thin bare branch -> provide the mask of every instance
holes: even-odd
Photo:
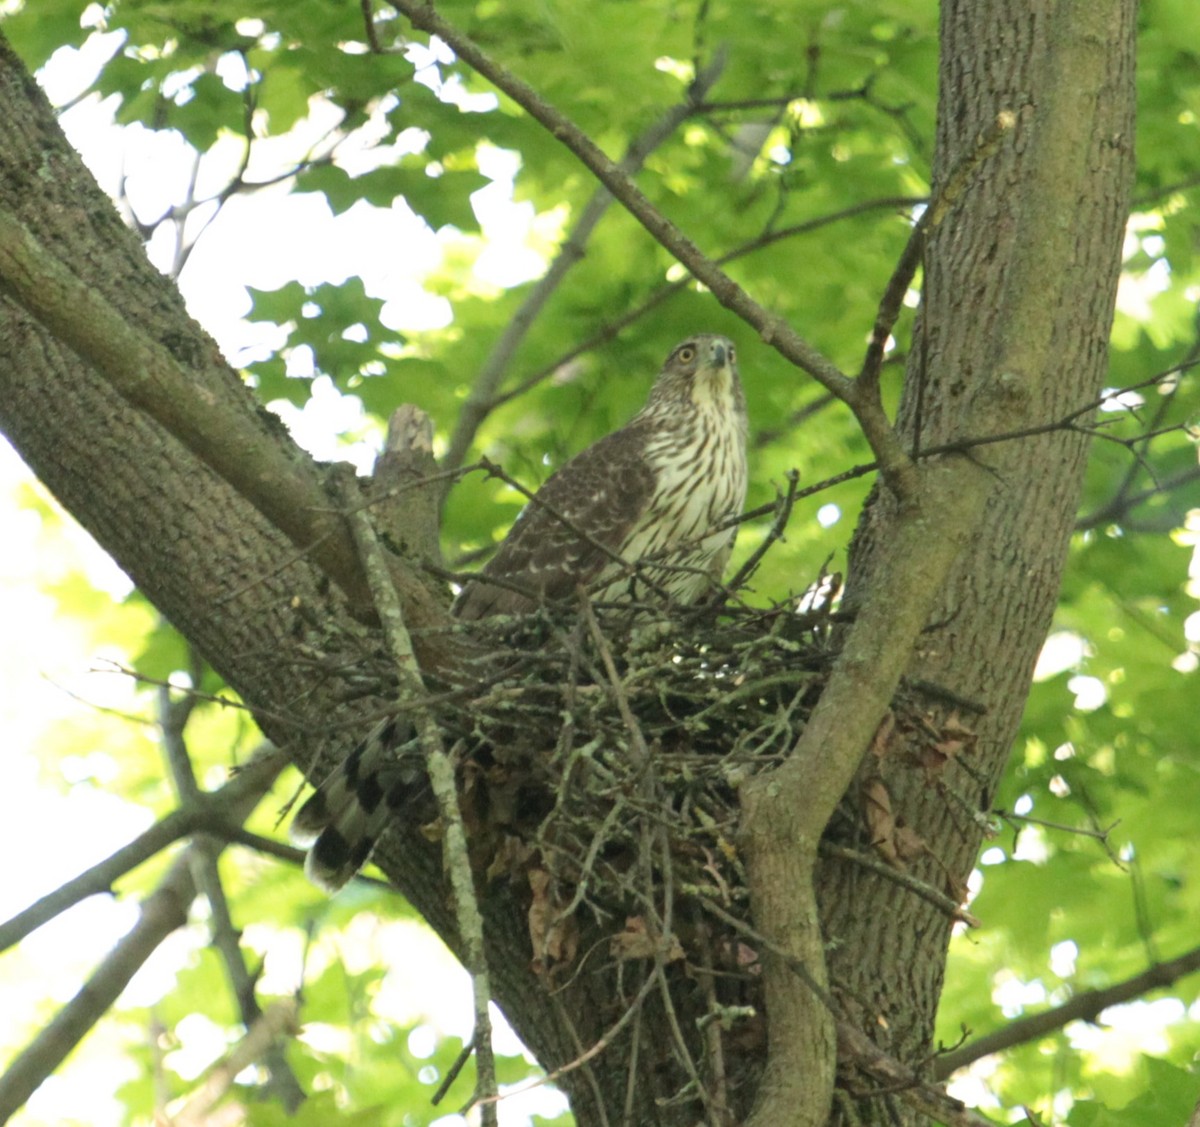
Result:
[[[881,298],[876,318],[857,383],[864,389],[873,388],[876,395],[885,346],[898,318],[904,298],[920,264],[929,235],[944,219],[986,160],[998,150],[1003,136],[1015,127],[1015,116],[1007,111],[999,114],[990,129],[981,136],[975,149],[952,174],[931,199],[914,228]]]
[[[1200,466],[1192,466],[1180,472],[1163,478],[1153,487],[1137,492],[1118,492],[1107,502],[1091,512],[1079,518],[1076,524],[1076,531],[1086,531],[1105,525],[1116,523],[1125,524],[1133,511],[1155,498],[1167,495],[1186,488],[1200,481]]]
[[[839,1058],[861,1069],[879,1083],[886,1085],[907,1103],[949,1127],[996,1127],[993,1123],[969,1109],[958,1100],[924,1081],[912,1068],[882,1051],[856,1026],[842,1018],[833,998],[815,979],[807,966],[784,948],[709,900],[702,899],[697,902],[705,910],[744,936],[759,948],[771,951],[820,999],[832,1016],[837,1031]]]
[[[819,848],[821,855],[834,857],[851,862],[899,885],[937,908],[954,921],[963,923],[970,927],[980,927],[979,920],[953,899],[930,885],[876,858],[858,851],[829,842],[821,841]]]
[[[180,854],[154,893],[143,901],[139,920],[102,961],[76,996],[59,1011],[0,1077],[0,1122],[6,1122],[46,1077],[52,1073],[113,1004],[127,984],[164,939],[187,922],[188,907],[196,895],[193,867],[199,847],[191,845]],[[220,793],[228,800],[222,804],[224,819],[240,823],[249,815],[287,760],[282,754],[273,749],[249,764]],[[229,790],[237,794],[231,802]]]
[[[580,355],[590,352],[613,339],[624,329],[647,315],[670,298],[683,291],[691,284],[687,277],[659,287],[640,303],[614,320],[606,322],[592,335],[533,373],[510,390],[498,394],[489,407],[493,409],[521,395],[554,374]],[[877,210],[909,210],[926,202],[926,197],[906,196],[891,196],[861,202],[828,214],[775,230],[770,230],[715,259],[716,265],[723,265],[786,239],[809,233],[835,223]]]
[[[67,1003],[15,1059],[0,1079],[0,1122],[6,1122],[46,1078],[51,1075],[107,1011],[157,947],[173,932],[186,924],[188,907],[196,894],[191,872],[192,857],[188,848],[176,860],[156,890],[142,904],[138,922],[110,951],[75,997]]]
[[[562,283],[573,266],[583,258],[588,240],[613,201],[613,196],[605,187],[599,187],[585,206],[568,237],[559,247],[545,274],[536,282],[489,353],[460,411],[442,463],[450,471],[462,464],[479,428],[496,403],[496,393],[519,346],[553,294]],[[667,139],[694,111],[696,105],[718,80],[724,64],[724,56],[719,54],[715,61],[695,78],[681,103],[672,107],[630,144],[627,153],[618,166],[627,176],[636,174],[649,154]]]
[[[556,1081],[568,1073],[585,1065],[607,1049],[622,1031],[638,1013],[649,995],[657,983],[655,975],[649,974],[638,992],[619,1019],[591,1046],[574,1059],[556,1069],[544,1076],[512,1088],[505,1092],[503,1096],[493,1097],[493,1101],[521,1094]]]
[[[498,1122],[494,1099],[498,1091],[489,1010],[491,990],[483,931],[483,918],[476,895],[452,756],[446,751],[438,724],[428,706],[426,690],[383,548],[367,510],[359,506],[361,491],[350,466],[342,466],[330,481],[337,501],[344,507],[389,650],[394,661],[400,687],[399,702],[415,724],[429,779],[443,823],[443,854],[451,888],[464,966],[472,978],[475,1026],[472,1039],[475,1045],[477,1082],[471,1105],[479,1105],[483,1127],[495,1127]]]
[[[796,499],[799,477],[798,471],[791,469],[786,474],[787,488],[785,493],[779,494],[775,503],[775,518],[762,541],[725,586],[727,591],[735,594],[752,577],[770,547],[783,536]]]
[[[1061,1005],[1040,1013],[1016,1020],[959,1048],[937,1056],[934,1066],[934,1075],[939,1080],[943,1080],[959,1069],[986,1056],[1047,1036],[1073,1021],[1093,1021],[1106,1008],[1141,997],[1155,989],[1171,986],[1180,979],[1200,969],[1200,945],[1172,960],[1152,965],[1141,973],[1107,988],[1082,992]]]
[[[209,1115],[231,1088],[237,1075],[260,1059],[268,1059],[282,1052],[281,1039],[297,1031],[297,1003],[290,998],[273,1003],[257,1017],[241,1040],[211,1069],[199,1088],[178,1113],[170,1118],[168,1127],[203,1127],[215,1121]]]
[[[195,838],[193,878],[197,888],[208,903],[212,944],[221,956],[232,993],[248,1035],[264,1015],[257,1001],[255,976],[249,972],[242,949],[240,934],[234,924],[219,867],[219,858],[226,840],[223,836],[200,833]],[[201,797],[185,736],[185,728],[198,699],[186,693],[174,698],[169,687],[161,687],[158,695],[159,717],[169,769],[182,803],[193,804]],[[293,1114],[305,1100],[305,1094],[280,1047],[271,1042],[263,1050],[269,1073],[268,1084],[288,1112]],[[198,684],[203,673],[200,657],[191,650],[192,682]]]
[[[375,23],[372,0],[359,0],[363,16],[365,34],[371,53],[376,54],[383,54],[384,50],[378,37],[378,33]]]
[[[524,82],[497,62],[423,0],[390,0],[417,28],[440,37],[464,61],[509,96],[579,158],[640,224],[727,307],[759,332],[761,338],[797,366],[806,371],[851,408],[880,465],[880,471],[893,492],[902,499],[912,499],[916,486],[916,470],[876,398],[860,393],[854,382],[775,314],[758,304],[651,203],[626,174],[577,126]]]
[[[256,756],[225,785],[192,806],[173,811],[127,845],[45,896],[0,926],[0,951],[6,950],[45,923],[90,896],[110,892],[114,882],[177,840],[203,828],[208,829],[224,823],[230,811],[237,809],[248,796],[259,797],[267,791],[288,760],[282,751],[272,750]]]

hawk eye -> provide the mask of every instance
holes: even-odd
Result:
[[[679,360],[685,363],[691,362],[696,357],[696,350],[692,345],[687,345],[680,348],[677,354]]]

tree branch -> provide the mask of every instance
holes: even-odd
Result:
[[[195,838],[194,881],[209,906],[211,944],[219,952],[244,1027],[249,1033],[263,1015],[257,999],[255,978],[248,970],[221,877],[218,860],[226,842],[221,836],[202,833]],[[198,699],[186,693],[173,700],[170,687],[162,686],[158,694],[159,718],[168,765],[182,803],[195,804],[202,794],[197,784],[184,730]],[[272,1043],[265,1047],[265,1060],[268,1067],[269,1084],[288,1113],[294,1113],[305,1099],[305,1093],[280,1048]],[[199,683],[202,673],[200,658],[192,651],[192,683]]]
[[[792,954],[783,946],[708,900],[703,899],[698,902],[702,908],[743,935],[763,951],[768,951],[780,959],[787,968],[825,1008],[836,1031],[840,1052],[847,1062],[859,1067],[876,1081],[887,1085],[909,1104],[949,1127],[996,1127],[991,1122],[969,1109],[958,1100],[928,1083],[907,1065],[882,1051],[857,1027],[840,1016],[831,995],[815,978],[810,967]],[[823,1113],[820,1122],[826,1121]]]
[[[572,360],[615,338],[620,331],[643,317],[688,286],[690,279],[685,278],[660,286],[639,304],[617,318],[606,322],[592,335],[533,373],[514,387],[496,396],[488,408],[493,409],[524,393],[551,376]],[[864,201],[824,215],[776,230],[768,231],[713,260],[719,266],[743,257],[785,239],[808,233],[840,221],[879,209],[910,209],[926,202],[926,197],[894,196]]]
[[[392,583],[385,554],[367,510],[358,504],[362,497],[351,467],[343,465],[330,483],[347,518],[373,596],[389,651],[394,660],[400,688],[399,704],[413,719],[443,824],[443,855],[453,896],[455,917],[464,966],[472,978],[475,1025],[472,1040],[475,1046],[477,1079],[472,1105],[479,1104],[482,1127],[495,1127],[498,1121],[494,1098],[498,1092],[493,1049],[489,1005],[492,994],[483,933],[483,920],[475,890],[452,757],[445,750],[440,729],[427,704],[427,695],[397,592]]]
[[[132,978],[164,939],[187,922],[187,910],[196,892],[191,873],[191,848],[180,854],[155,892],[142,902],[139,920],[108,954],[76,996],[69,1001],[14,1060],[0,1079],[0,1122],[6,1122],[46,1078],[51,1074],[109,1009]]]
[[[549,299],[573,266],[583,258],[588,239],[613,201],[612,193],[600,186],[586,204],[569,236],[560,246],[546,273],[537,281],[508,324],[486,359],[460,412],[442,463],[447,469],[456,469],[462,464],[480,426],[496,403],[496,392],[506,373],[515,352]],[[647,156],[668,138],[682,122],[688,118],[719,77],[724,65],[724,56],[719,54],[688,88],[684,100],[667,111],[631,143],[624,158],[617,167],[629,176],[641,168]]]
[[[166,937],[186,924],[188,908],[197,892],[192,870],[200,847],[191,845],[179,855],[156,890],[142,902],[139,920],[108,954],[74,998],[69,1001],[14,1060],[0,1079],[0,1122],[4,1122],[21,1107],[43,1080],[52,1073],[109,1009],[138,970]],[[229,821],[244,822],[287,761],[280,752],[273,750],[248,764],[228,786],[216,793],[224,795],[223,814]],[[242,784],[231,801],[228,792],[237,783]]]
[[[236,399],[218,399],[192,380],[174,355],[128,322],[97,288],[88,285],[43,247],[13,215],[0,211],[0,292],[12,299],[102,375],[121,396],[155,420],[240,493],[339,584],[353,601],[365,601],[365,585],[343,520],[329,511],[314,462],[280,441],[282,427],[269,427]]]
[[[1045,1036],[1076,1020],[1093,1021],[1104,1009],[1139,997],[1156,988],[1165,987],[1200,969],[1200,946],[1172,960],[1154,964],[1139,974],[1104,989],[1085,991],[1059,1006],[1012,1022],[961,1047],[939,1055],[934,1063],[934,1076],[942,1081],[958,1069],[984,1057]]]
[[[285,999],[274,1003],[254,1021],[238,1044],[210,1070],[205,1080],[181,1110],[169,1120],[169,1127],[202,1127],[217,1122],[216,1117],[210,1118],[210,1112],[232,1086],[237,1075],[254,1062],[281,1052],[280,1038],[296,1032],[297,1005],[293,999]]]
[[[173,811],[121,849],[37,901],[0,926],[0,952],[6,950],[38,928],[82,900],[94,895],[110,892],[115,881],[161,851],[173,842],[202,828],[212,828],[218,822],[224,824],[229,814],[251,796],[257,801],[269,788],[288,761],[283,751],[273,749],[265,754],[258,754],[225,785],[192,805]]]
[[[825,952],[819,924],[813,877],[821,833],[850,783],[908,665],[914,643],[929,618],[945,578],[981,518],[988,477],[981,469],[946,459],[920,467],[918,502],[900,507],[892,519],[888,552],[880,558],[877,573],[859,608],[823,692],[789,758],[777,768],[757,775],[741,789],[743,815],[740,837],[746,853],[753,917],[764,935],[787,937],[787,952],[805,964],[818,983],[825,986]],[[771,1127],[783,1107],[808,1107],[811,1118],[796,1123],[822,1125],[832,1098],[836,1052],[832,1018],[806,985],[796,980],[786,962],[771,954],[764,961],[764,987],[772,1002],[768,1064],[759,1099],[747,1127]]]
[[[444,19],[426,0],[389,0],[418,28],[442,39],[463,60],[510,97],[576,155],[642,226],[716,296],[717,300],[758,331],[762,339],[798,367],[806,371],[850,407],[875,454],[885,481],[899,498],[910,497],[916,487],[915,469],[876,398],[863,392],[836,365],[796,333],[782,319],[757,303],[651,203],[624,172],[576,125]]]

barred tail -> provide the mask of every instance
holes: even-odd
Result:
[[[332,893],[341,888],[367,861],[391,819],[425,789],[417,760],[399,755],[404,729],[393,719],[376,728],[360,742],[296,813],[289,833],[298,844],[310,846],[305,866],[306,875],[318,886]]]

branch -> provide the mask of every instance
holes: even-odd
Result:
[[[569,362],[615,338],[619,332],[649,313],[689,285],[689,280],[685,278],[660,286],[638,305],[614,320],[606,322],[591,336],[533,373],[513,388],[498,395],[489,406],[490,410],[506,403],[547,379]],[[911,209],[927,201],[925,197],[893,196],[860,202],[837,211],[773,231],[768,231],[715,259],[718,266],[748,255],[782,240],[811,232],[840,221],[879,209]]]
[[[1015,114],[1006,111],[997,115],[992,127],[981,136],[974,151],[955,169],[945,183],[934,195],[914,227],[880,301],[875,322],[857,382],[862,387],[873,387],[878,395],[878,382],[886,343],[898,318],[904,298],[920,264],[929,235],[942,222],[986,159],[997,151],[1003,135],[1015,127]]]
[[[0,1122],[5,1122],[22,1106],[39,1085],[54,1071],[113,1004],[131,979],[168,935],[187,924],[187,911],[196,891],[191,874],[192,852],[190,847],[178,856],[155,892],[142,902],[139,920],[108,954],[76,996],[66,1004],[12,1063],[0,1080]]]
[[[224,846],[223,837],[201,833],[195,840],[196,861],[192,875],[209,908],[211,944],[220,954],[244,1028],[249,1032],[263,1016],[257,1000],[255,976],[248,970],[241,946],[241,936],[234,924],[219,868],[219,858]],[[159,689],[158,707],[164,747],[170,772],[183,803],[194,803],[202,794],[197,784],[184,730],[196,704],[196,698],[186,693],[173,700],[171,689],[165,686]],[[288,1114],[294,1113],[304,1101],[305,1093],[280,1048],[269,1044],[264,1051],[270,1085]],[[202,676],[200,657],[192,651],[192,681],[198,684]]]
[[[731,579],[724,586],[726,591],[732,594],[738,592],[751,578],[767,552],[773,544],[782,538],[793,509],[798,488],[799,474],[796,469],[791,469],[786,472],[787,489],[785,493],[777,493],[777,498],[774,504],[775,518],[763,539]]]
[[[801,337],[781,319],[757,303],[650,202],[625,173],[576,125],[444,19],[424,0],[390,0],[416,27],[442,39],[463,60],[510,97],[576,155],[642,226],[702,283],[710,289],[719,302],[757,330],[764,341],[850,406],[878,461],[884,479],[899,498],[911,497],[916,487],[915,469],[877,400],[862,390],[827,358]]]
[[[281,751],[273,750],[268,753],[257,755],[224,786],[190,806],[173,811],[121,849],[45,896],[0,926],[0,952],[6,950],[50,920],[89,896],[110,892],[115,881],[161,851],[173,842],[202,828],[211,828],[218,823],[225,824],[230,812],[251,796],[256,800],[268,790],[288,760]]]
[[[1200,480],[1200,466],[1194,466],[1161,480],[1156,486],[1134,493],[1120,490],[1106,503],[1086,515],[1079,518],[1075,526],[1076,531],[1085,531],[1114,522],[1123,523],[1132,511],[1154,498],[1186,487]]]
[[[546,303],[574,265],[583,258],[588,239],[613,201],[612,193],[602,187],[597,189],[584,208],[568,238],[561,244],[553,261],[528,294],[487,357],[461,410],[442,462],[447,469],[456,469],[462,464],[479,427],[495,405],[496,392],[517,349]],[[636,174],[648,155],[668,138],[682,122],[688,118],[719,77],[725,62],[724,56],[719,52],[717,58],[689,87],[682,102],[672,107],[630,144],[626,155],[617,167],[627,175]]]
[[[894,695],[922,629],[930,617],[947,575],[980,521],[989,480],[982,470],[956,459],[921,465],[915,503],[900,506],[891,517],[888,552],[882,554],[824,689],[791,755],[779,767],[760,773],[741,788],[742,818],[740,837],[745,851],[753,917],[763,933],[787,938],[787,953],[798,958],[824,987],[825,959],[813,878],[821,834],[850,783]],[[769,1127],[783,1107],[812,1106],[813,1124],[823,1123],[833,1094],[835,1053],[833,1020],[805,985],[796,980],[786,961],[769,953],[764,962],[764,989],[773,1002],[769,1020],[770,1051],[759,1102],[746,1127]]]
[[[293,999],[285,999],[274,1003],[259,1016],[236,1046],[212,1068],[197,1092],[190,1098],[181,1111],[169,1120],[169,1127],[203,1127],[218,1122],[216,1117],[210,1118],[210,1113],[218,1102],[231,1088],[237,1075],[250,1065],[280,1050],[279,1042],[282,1037],[297,1031],[297,1005]]]
[[[139,920],[102,961],[75,997],[65,1005],[0,1076],[0,1123],[6,1122],[48,1075],[54,1071],[114,1003],[133,976],[168,935],[186,924],[188,908],[197,893],[192,873],[199,847],[192,845],[180,854],[156,890],[142,902]],[[287,760],[275,749],[251,762],[222,792],[224,817],[232,821],[242,821],[249,815]],[[232,800],[227,792],[241,782],[240,792]]]
[[[384,550],[367,509],[356,507],[362,497],[351,467],[343,465],[330,482],[337,499],[349,516],[350,527],[378,612],[387,645],[395,664],[399,683],[399,706],[412,716],[443,825],[443,856],[453,895],[455,917],[465,968],[472,978],[475,1025],[472,1040],[476,1049],[477,1084],[471,1104],[479,1104],[482,1127],[496,1127],[498,1121],[494,1098],[498,1092],[489,1011],[491,989],[484,942],[482,914],[477,900],[459,799],[453,760],[444,748],[441,732],[428,704],[427,695],[398,596],[391,579]]]
[[[885,1084],[906,1102],[948,1127],[996,1127],[993,1123],[967,1108],[962,1102],[926,1082],[912,1068],[882,1051],[859,1029],[840,1015],[832,996],[815,978],[810,968],[781,945],[710,901],[702,898],[698,902],[700,907],[742,934],[759,948],[767,950],[782,960],[787,967],[827,1010],[836,1029],[839,1051],[846,1062],[854,1064],[880,1083]],[[826,1121],[823,1112],[819,1121]]]
[[[1156,988],[1170,986],[1178,980],[1200,969],[1200,946],[1173,960],[1154,964],[1139,974],[1107,988],[1080,993],[1061,1005],[1041,1013],[1020,1019],[981,1037],[960,1048],[939,1055],[934,1064],[934,1075],[939,1080],[943,1080],[959,1069],[981,1058],[1045,1036],[1076,1020],[1093,1021],[1104,1009],[1138,997]]]
[[[964,906],[934,887],[904,871],[874,857],[856,850],[821,840],[819,849],[822,856],[834,857],[860,866],[904,888],[932,905],[949,918],[973,928],[980,926],[979,920],[970,913]]]
[[[152,418],[248,500],[256,509],[317,563],[354,600],[365,601],[365,584],[343,520],[328,510],[313,461],[287,446],[243,402],[216,396],[196,382],[169,350],[129,323],[105,297],[52,255],[12,214],[0,211],[0,293],[10,298],[102,375],[118,394]],[[236,376],[229,372],[231,388],[237,385]]]

